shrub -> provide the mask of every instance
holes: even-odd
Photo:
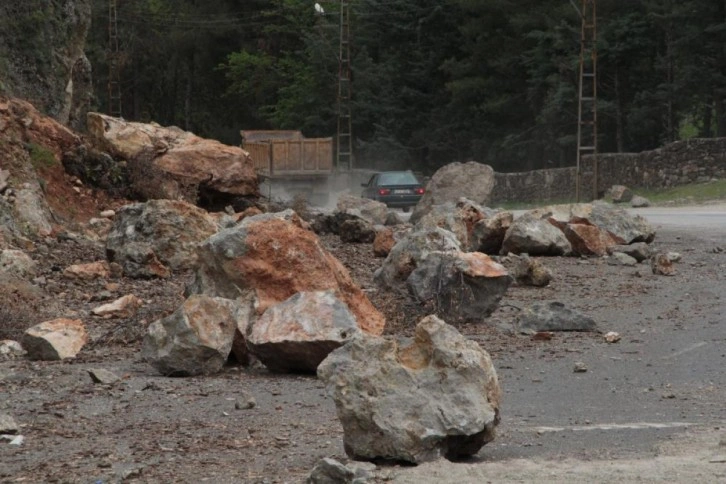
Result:
[[[29,154],[32,165],[37,169],[52,167],[57,163],[57,161],[53,152],[38,144],[34,143],[27,143],[26,148]]]

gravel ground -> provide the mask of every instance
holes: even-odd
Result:
[[[543,260],[556,274],[548,288],[511,287],[499,308],[484,324],[458,326],[459,330],[491,352],[504,393],[499,437],[469,462],[427,465],[416,468],[379,465],[376,481],[419,482],[654,482],[671,475],[679,482],[717,482],[726,480],[726,464],[709,461],[726,451],[718,447],[726,420],[726,339],[724,331],[726,308],[726,254],[715,251],[722,239],[671,228],[660,231],[654,246],[683,254],[674,277],[655,276],[645,264],[633,268],[608,266],[603,259],[550,258]],[[327,456],[346,461],[334,405],[314,375],[273,375],[262,367],[242,368],[231,364],[219,375],[194,378],[164,378],[137,359],[142,335],[150,322],[174,310],[183,300],[182,291],[191,274],[177,274],[166,282],[117,279],[113,298],[132,293],[147,302],[134,318],[105,320],[90,316],[90,310],[103,302],[105,282],[68,282],[60,273],[69,264],[103,259],[103,247],[70,237],[48,240],[34,254],[45,282],[42,294],[20,286],[12,293],[18,305],[3,310],[23,324],[2,327],[2,337],[17,336],[25,325],[61,316],[79,318],[86,323],[93,340],[74,361],[33,362],[22,359],[0,362],[0,413],[10,414],[20,425],[24,443],[16,447],[0,441],[0,482],[303,482],[317,460]],[[383,260],[372,257],[371,245],[347,245],[330,235],[323,241],[345,265],[388,320],[387,334],[409,334],[427,309],[395,293],[378,291],[372,282],[372,273]],[[543,342],[512,331],[520,308],[537,300],[560,300],[594,317],[602,331],[618,331],[623,337],[619,344],[607,344],[600,333],[563,333]],[[101,368],[114,372],[121,379],[112,385],[94,384],[87,371]],[[573,373],[573,364],[581,361],[588,367],[587,373]]]

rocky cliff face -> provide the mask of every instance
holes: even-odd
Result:
[[[84,46],[91,19],[91,0],[24,0],[0,2],[0,93],[27,99],[42,111],[62,123],[77,129],[82,128],[92,93],[90,64],[84,53]]]

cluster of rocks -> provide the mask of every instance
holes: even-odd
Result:
[[[148,325],[140,356],[161,374],[171,376],[206,375],[218,373],[230,359],[246,366],[256,361],[275,372],[316,372],[333,397],[343,428],[346,453],[355,459],[387,459],[414,463],[472,455],[493,438],[499,420],[501,391],[490,356],[477,343],[467,340],[448,322],[482,322],[493,312],[512,283],[546,286],[554,276],[536,256],[609,256],[618,263],[651,260],[654,273],[672,274],[673,255],[651,254],[648,246],[656,234],[644,219],[603,203],[549,206],[515,217],[512,212],[488,208],[495,176],[490,167],[473,162],[451,164],[436,173],[408,223],[378,202],[342,196],[334,213],[315,216],[308,223],[292,210],[262,213],[258,208],[214,214],[177,198],[182,185],[190,182],[227,195],[257,195],[257,182],[246,154],[237,148],[219,146],[177,129],[134,123],[91,113],[88,124],[96,141],[116,157],[131,159],[148,156],[154,168],[168,175],[169,184],[159,187],[168,198],[133,204],[102,213],[88,224],[86,236],[105,243],[106,259],[58,268],[68,281],[102,281],[117,277],[164,281],[176,273],[191,272],[193,276],[184,293],[185,301],[172,312]],[[430,308],[433,314],[418,322],[413,339],[383,335],[385,319],[351,278],[346,268],[323,247],[316,233],[336,233],[343,242],[371,244],[373,256],[386,257],[374,277],[381,290],[399,291]],[[29,327],[20,342],[0,341],[0,358],[62,359],[75,357],[89,341],[89,333],[80,318],[60,318]],[[595,321],[557,302],[547,302],[522,310],[518,329],[524,333],[595,330]],[[130,318],[148,302],[128,294],[93,308],[90,314],[97,318]],[[35,278],[34,261],[21,250],[7,249],[0,252],[0,268],[19,277]],[[325,460],[311,473],[311,482],[325,482],[326,474],[352,481],[365,479],[365,470]],[[0,193],[8,193],[7,177],[0,171]],[[93,380],[106,381],[114,377],[97,372]]]
[[[632,190],[623,185],[613,185],[608,191],[609,196],[615,204],[624,204],[629,203],[632,208],[640,208],[649,207],[651,204],[647,198],[634,194]]]
[[[313,372],[328,353],[361,331],[377,335],[383,331],[385,320],[350,277],[347,270],[323,248],[318,238],[305,222],[291,210],[246,217],[231,227],[221,228],[205,211],[181,201],[157,200],[146,203],[130,205],[119,210],[106,244],[108,258],[128,277],[167,278],[173,271],[194,270],[194,278],[186,290],[187,300],[172,314],[151,324],[141,353],[163,374],[172,375],[210,374],[219,371],[230,355],[243,364],[257,359],[274,371]]]

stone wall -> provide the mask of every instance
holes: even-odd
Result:
[[[602,154],[598,155],[598,195],[602,196],[609,187],[616,184],[626,185],[631,188],[664,188],[696,182],[705,182],[711,179],[726,178],[726,138],[694,139],[675,142],[655,150],[638,153]],[[515,173],[496,173],[494,190],[492,196],[494,204],[505,202],[561,201],[575,200],[576,167],[554,169]],[[581,199],[590,201],[594,196],[593,184],[593,159],[589,156],[584,158],[582,166]]]

